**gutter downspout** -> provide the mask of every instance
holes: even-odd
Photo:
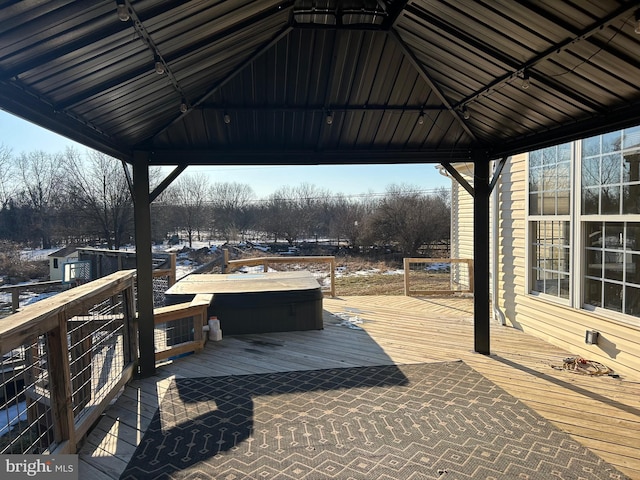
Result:
[[[499,202],[498,191],[501,184],[501,179],[499,178],[496,183],[492,193],[492,210],[491,215],[492,219],[491,230],[492,257],[491,264],[491,287],[492,289],[491,302],[493,314],[493,319],[499,322],[502,326],[506,326],[506,318],[503,311],[499,308],[498,282],[499,262],[499,237],[498,233],[499,223]],[[494,174],[496,162],[492,162]]]

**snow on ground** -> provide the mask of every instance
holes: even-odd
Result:
[[[59,292],[52,292],[38,293],[36,294],[28,292],[24,292],[20,297],[20,305],[23,306],[38,302],[39,301],[55,296]]]
[[[54,248],[50,249],[45,249],[23,250],[20,251],[20,259],[28,261],[38,261],[47,260],[49,255],[54,252],[60,250],[60,248]]]
[[[27,407],[26,402],[21,402],[16,405],[12,405],[7,408],[0,411],[0,437],[6,434],[15,425],[21,421],[27,420]]]

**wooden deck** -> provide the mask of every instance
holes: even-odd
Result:
[[[468,298],[418,298],[399,296],[395,297],[356,297],[328,298],[324,300],[325,330],[225,337],[221,342],[209,342],[202,353],[191,355],[158,368],[157,376],[132,382],[89,435],[80,453],[80,476],[97,480],[117,479],[127,464],[152,417],[167,386],[174,376],[195,377],[386,364],[400,364],[462,360],[532,408],[633,479],[640,480],[640,379],[586,376],[550,368],[571,354],[512,328],[492,324],[492,356],[483,356],[473,352],[472,300]],[[361,330],[342,325],[340,316],[363,321]]]

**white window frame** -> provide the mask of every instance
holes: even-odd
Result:
[[[616,223],[640,223],[640,214],[582,214],[582,141],[574,141],[571,148],[570,195],[570,209],[568,215],[530,215],[530,198],[529,177],[530,169],[529,154],[526,155],[525,166],[526,170],[525,193],[526,197],[525,206],[526,264],[525,291],[527,295],[539,298],[586,312],[590,312],[602,317],[619,322],[636,326],[640,326],[640,317],[610,309],[585,303],[585,281],[587,255],[585,237],[587,230],[587,224],[593,222]],[[570,279],[568,300],[563,298],[542,292],[534,291],[535,262],[536,258],[533,248],[534,238],[536,234],[532,226],[539,221],[570,221],[570,240],[571,250],[569,270]],[[627,284],[626,280],[622,282],[623,290]],[[631,150],[624,148],[623,153]],[[638,150],[634,147],[631,151]]]
[[[575,202],[572,182],[575,175],[575,149],[572,143],[569,176],[570,187],[569,200],[569,213],[560,215],[530,214],[530,190],[529,186],[530,158],[530,154],[527,153],[525,162],[526,174],[525,190],[526,200],[525,204],[526,212],[525,233],[526,243],[525,247],[526,255],[526,263],[525,290],[528,295],[542,298],[562,305],[573,306],[574,299],[575,265],[575,250],[571,248],[568,273],[569,277],[569,299],[558,296],[545,293],[534,290],[534,263],[536,259],[535,251],[532,247],[536,232],[532,227],[532,224],[545,221],[562,221],[569,222],[570,235],[569,244],[573,247],[575,239],[575,234],[572,221],[574,214]]]

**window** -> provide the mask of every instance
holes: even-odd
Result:
[[[58,269],[59,267],[59,260],[58,258],[54,258],[53,261],[53,267],[54,269]]]
[[[570,240],[571,226],[570,221],[571,163],[572,153],[571,144],[564,144],[529,153],[529,207],[531,263],[531,292],[540,293],[567,300],[570,292],[570,271],[571,259]]]
[[[533,266],[533,274],[534,285],[532,290],[554,296],[569,299],[569,286],[570,246],[569,241],[570,223],[565,221],[538,221],[532,223],[536,230],[533,236],[533,248],[535,259]]]
[[[584,303],[594,307],[600,307],[634,316],[640,317],[640,223],[614,222],[586,222],[585,264]]]
[[[640,318],[640,126],[582,140],[581,169],[581,216],[584,250],[584,265],[583,302],[586,308],[609,310]]]
[[[577,308],[584,308],[602,313],[615,312],[637,325],[640,317],[640,126],[529,153],[528,223],[529,227],[529,292],[553,298]],[[576,170],[575,181],[572,171],[572,163]]]

